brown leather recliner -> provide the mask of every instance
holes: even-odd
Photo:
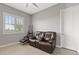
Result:
[[[39,40],[38,43],[38,48],[46,52],[51,53],[52,53],[55,48],[56,42],[56,33],[54,32],[44,32],[44,35],[43,39]]]
[[[56,44],[56,33],[54,32],[43,32],[39,31],[35,32],[35,36],[34,34],[35,37],[30,39],[29,38],[30,44],[31,45],[44,51],[50,53],[52,53],[55,48]]]
[[[44,35],[43,32],[37,31],[36,31],[31,39],[30,37],[29,40],[29,44],[34,47],[38,48],[38,44],[37,46],[38,41],[42,39]]]
[[[23,39],[22,38],[19,42],[23,44],[23,45],[27,43],[28,43],[29,38],[27,37],[29,36],[24,36]]]
[[[28,33],[27,35],[23,37],[24,38],[19,41],[19,42],[23,44],[24,46],[24,44],[29,43],[29,38],[32,38],[33,34],[34,33]]]

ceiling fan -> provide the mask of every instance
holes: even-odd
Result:
[[[31,4],[37,8],[39,8],[39,6],[35,3],[31,3]],[[30,6],[29,5],[30,3],[26,3],[26,8]]]

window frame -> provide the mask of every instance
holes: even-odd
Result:
[[[3,12],[3,34],[13,34],[24,33],[25,28],[24,23],[24,17],[19,15],[16,15],[12,13],[7,12]],[[23,18],[23,25],[22,23],[23,30],[17,32],[15,31],[10,32],[6,32],[5,27],[5,18],[6,14],[8,16],[13,16],[15,19],[15,21],[17,17]]]

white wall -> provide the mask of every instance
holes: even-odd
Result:
[[[35,31],[52,31],[57,33],[57,44],[59,47],[60,43],[60,11],[59,7],[49,7],[49,8],[39,12],[33,15],[32,15],[33,29]]]
[[[67,48],[78,51],[79,53],[79,5],[77,5],[64,9],[63,10],[63,18],[62,19],[64,23],[62,24],[64,25],[63,28],[64,32],[63,30],[64,36],[63,43],[63,47]]]
[[[29,24],[32,24],[30,22],[31,20],[31,16],[25,13],[18,10],[5,5],[1,4],[0,5],[0,45],[3,45],[15,42],[17,42],[24,37],[25,34],[26,36],[26,32],[27,34]],[[24,33],[12,34],[3,34],[3,12],[7,12],[12,13],[16,15],[19,15],[24,17],[24,20],[25,24],[24,22],[25,28]]]

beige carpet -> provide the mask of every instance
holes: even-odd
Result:
[[[14,45],[13,45],[1,48],[0,49],[0,55],[50,55],[50,54],[47,53],[39,49],[33,47],[27,44],[25,45],[23,45],[19,43]],[[79,53],[77,53],[77,52],[66,49],[62,48],[56,48],[52,54],[51,55],[75,55],[79,55]]]
[[[63,48],[55,48],[54,52],[51,54],[56,55],[79,55],[79,53],[78,52],[67,49]]]
[[[49,54],[45,52],[31,46],[27,44],[25,45],[23,45],[19,43],[19,44],[14,45],[6,47],[0,48],[0,55],[47,55]]]

